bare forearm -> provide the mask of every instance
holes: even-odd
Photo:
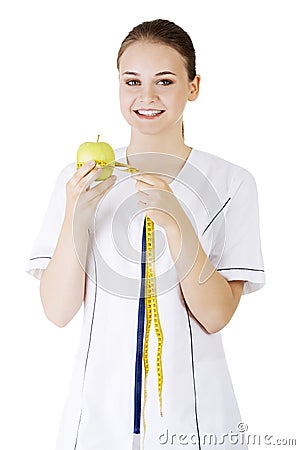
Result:
[[[227,324],[232,316],[238,304],[238,299],[235,298],[229,282],[217,272],[204,251],[195,232],[193,227],[188,219],[184,219],[180,226],[174,225],[166,230],[170,251],[175,262],[177,272],[183,294],[189,308],[194,316],[209,333],[217,332]]]
[[[61,327],[66,325],[74,316],[80,308],[84,297],[85,283],[85,273],[84,269],[86,258],[88,239],[88,232],[81,232],[81,239],[76,239],[77,243],[75,247],[72,225],[72,221],[68,218],[65,218],[54,254],[41,279],[40,288],[40,294],[45,313],[49,320]]]
[[[102,169],[95,166],[95,161],[89,161],[76,171],[66,184],[66,201],[65,216],[55,251],[51,260],[41,277],[40,290],[41,298],[47,318],[59,326],[65,326],[74,316],[80,308],[85,294],[85,269],[88,246],[88,227],[91,220],[95,216],[95,211],[100,199],[112,188],[116,180],[116,176],[112,175],[106,180],[92,186]]]

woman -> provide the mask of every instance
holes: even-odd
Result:
[[[76,171],[73,163],[60,173],[42,228],[33,249],[28,271],[41,279],[40,292],[46,316],[59,326],[65,326],[77,312],[84,301],[84,319],[82,335],[57,443],[57,450],[134,449],[156,450],[163,446],[173,448],[245,448],[243,436],[230,438],[230,432],[239,433],[240,415],[233,391],[219,332],[231,319],[243,293],[253,292],[264,284],[264,271],[261,253],[256,185],[252,175],[244,169],[224,160],[186,145],[183,130],[183,113],[187,102],[197,100],[201,77],[196,73],[194,47],[188,34],[172,22],[161,19],[140,24],[123,40],[118,56],[120,104],[123,115],[131,128],[130,145],[115,151],[116,159],[139,169],[135,175],[119,173],[100,183],[93,183],[101,171],[92,160]],[[155,327],[151,327],[151,312],[145,309],[145,264],[147,224],[152,222],[155,230],[155,284],[152,297],[157,303],[152,315]]]

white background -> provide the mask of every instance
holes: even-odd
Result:
[[[296,367],[299,351],[299,307],[299,265],[299,167],[295,159],[299,151],[299,17],[296,1],[252,0],[169,2],[117,2],[50,0],[13,0],[1,5],[0,18],[1,65],[1,134],[1,317],[0,447],[4,449],[53,450],[61,412],[66,395],[81,328],[82,310],[66,328],[59,329],[45,319],[39,297],[38,282],[24,273],[26,261],[43,216],[58,172],[75,158],[78,145],[87,140],[94,140],[100,130],[104,139],[116,147],[128,144],[129,130],[119,111],[118,98],[118,77],[115,62],[120,43],[130,29],[141,21],[160,17],[173,20],[189,32],[197,52],[197,68],[202,77],[200,97],[197,102],[188,105],[185,117],[186,142],[247,168],[255,176],[259,192],[262,242],[268,283],[262,290],[244,297],[234,317],[223,333],[226,352],[242,415],[252,434],[270,434],[277,438],[296,438],[299,425],[299,373]]]

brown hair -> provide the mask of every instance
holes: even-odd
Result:
[[[190,36],[180,27],[173,22],[161,19],[156,19],[156,20],[144,22],[134,27],[125,38],[122,43],[119,50],[117,60],[117,67],[119,71],[120,58],[128,47],[132,44],[139,41],[145,41],[164,44],[178,51],[178,52],[184,59],[189,79],[190,82],[196,77],[196,61],[195,50]]]

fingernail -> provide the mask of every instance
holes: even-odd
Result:
[[[94,161],[90,161],[89,165],[92,166],[96,165],[95,164],[95,161],[93,160]]]

